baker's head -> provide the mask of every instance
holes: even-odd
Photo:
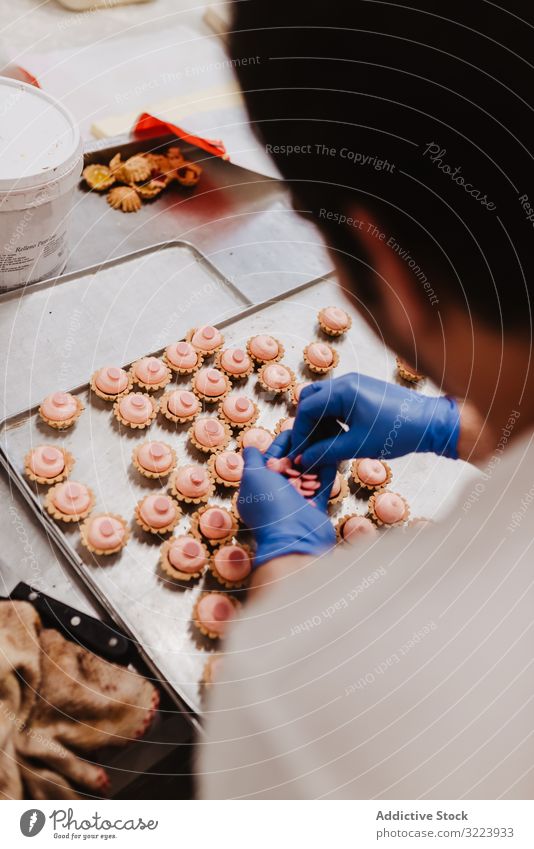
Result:
[[[514,346],[528,345],[530,336],[530,293],[534,288],[534,171],[531,133],[534,98],[534,71],[530,63],[532,27],[521,19],[533,16],[529,3],[511,1],[504,10],[482,0],[400,0],[393,3],[370,0],[328,3],[299,0],[242,0],[235,4],[231,50],[253,125],[291,187],[297,208],[317,222],[339,267],[342,280],[369,321],[396,351],[428,372],[449,391],[468,394],[469,382],[485,369],[494,368],[502,335]]]

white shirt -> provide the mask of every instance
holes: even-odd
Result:
[[[442,524],[386,532],[373,545],[342,546],[247,604],[228,641],[220,679],[213,687],[206,715],[207,740],[199,745],[200,795],[205,798],[534,798],[534,439],[530,434],[489,466],[489,476],[470,486],[452,515]]]

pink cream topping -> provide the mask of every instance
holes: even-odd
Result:
[[[269,448],[273,441],[273,437],[270,432],[263,428],[259,427],[251,427],[244,432],[241,442],[243,447],[255,447],[263,453]]]
[[[201,570],[206,565],[206,557],[204,549],[200,543],[191,536],[186,535],[172,539],[168,551],[168,560],[175,569],[188,574],[193,574]]]
[[[227,378],[222,372],[217,369],[211,368],[207,368],[199,371],[194,378],[194,385],[198,392],[209,397],[216,397],[225,393],[228,387]]]
[[[163,495],[149,495],[144,498],[140,505],[139,510],[140,516],[147,525],[154,528],[162,528],[173,522],[177,514],[177,507],[170,497]]]
[[[273,388],[274,389],[283,389],[288,387],[291,383],[292,377],[288,369],[283,364],[273,364],[265,366],[262,372],[262,377],[265,385]]]
[[[165,364],[160,360],[154,357],[145,357],[134,364],[134,373],[136,378],[146,385],[159,384],[166,378],[168,373]]]
[[[130,393],[119,400],[119,410],[123,419],[134,424],[139,424],[147,422],[151,417],[153,410],[152,403],[148,397],[140,393]]]
[[[209,492],[211,483],[210,478],[205,468],[198,464],[191,464],[186,466],[178,468],[175,473],[173,480],[176,491],[189,498],[198,498],[203,496]]]
[[[228,597],[221,593],[209,593],[201,597],[197,605],[197,616],[199,621],[210,633],[214,633],[219,637],[223,636],[226,630],[228,622],[235,614],[235,610],[234,606]]]
[[[206,538],[215,540],[227,537],[232,530],[233,526],[233,521],[231,516],[224,508],[212,507],[204,511],[199,518],[199,527],[201,532]]]
[[[235,452],[223,452],[215,458],[215,469],[219,477],[224,480],[231,482],[237,482],[241,480],[244,464],[242,456]]]
[[[200,408],[200,403],[198,399],[192,392],[185,390],[175,390],[169,394],[167,401],[167,408],[175,416],[184,418],[196,415]]]
[[[224,443],[226,434],[222,423],[216,419],[212,418],[200,418],[195,421],[193,428],[194,437],[198,443],[207,447],[214,448]]]
[[[398,494],[391,492],[384,492],[376,495],[374,505],[374,510],[377,517],[385,524],[394,524],[403,520],[406,514],[406,506],[404,501]]]
[[[195,367],[198,361],[198,354],[192,344],[187,342],[182,341],[171,345],[166,348],[166,356],[169,362],[178,368],[187,369]]]
[[[109,395],[117,395],[124,391],[129,386],[129,380],[128,375],[124,369],[112,366],[102,368],[95,374],[95,383],[97,388],[102,392]]]
[[[65,467],[65,461],[63,453],[57,448],[53,446],[39,446],[32,451],[27,465],[36,476],[46,478],[53,478],[62,473]]]
[[[227,372],[237,375],[245,372],[249,370],[251,363],[249,356],[245,351],[239,348],[231,348],[222,352],[220,359],[222,365]]]
[[[100,550],[111,550],[116,548],[123,543],[126,533],[125,525],[116,518],[112,516],[103,515],[95,517],[90,521],[87,532],[87,539],[91,546]]]
[[[361,482],[373,486],[377,486],[385,482],[387,478],[387,471],[385,466],[380,460],[367,458],[364,458],[356,461],[356,466],[357,474]]]
[[[192,343],[197,349],[207,351],[212,351],[219,347],[223,343],[223,338],[220,332],[214,327],[209,325],[198,328],[194,333],[191,340]]]
[[[78,409],[78,405],[74,396],[69,393],[58,391],[49,396],[44,399],[41,405],[41,411],[46,418],[52,421],[65,421],[73,417],[76,413]]]
[[[66,482],[57,485],[51,497],[54,505],[60,512],[66,515],[77,515],[85,512],[89,507],[91,503],[91,497],[89,489],[83,484],[75,482]]]
[[[247,397],[240,395],[230,395],[222,401],[222,409],[229,420],[240,424],[244,424],[254,417],[255,413],[255,407],[252,401]]]
[[[213,558],[216,569],[221,577],[229,581],[239,581],[243,580],[250,574],[252,567],[251,560],[246,550],[237,545],[226,545],[219,548],[215,553]]]
[[[334,307],[327,307],[321,310],[320,314],[321,320],[325,326],[333,330],[338,331],[344,330],[349,326],[350,320],[348,315],[345,311],[338,307]]]
[[[249,342],[249,349],[252,355],[262,360],[274,360],[279,355],[280,351],[278,342],[271,336],[262,334],[251,338]]]
[[[173,464],[173,458],[172,449],[165,443],[155,441],[144,443],[137,448],[136,456],[139,463],[145,470],[154,473],[161,473],[170,469]]]
[[[323,343],[318,342],[316,343],[310,343],[305,349],[308,360],[313,365],[319,368],[326,368],[333,364],[334,356],[332,350],[329,346]]]

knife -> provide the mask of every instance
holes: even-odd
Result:
[[[81,645],[90,651],[106,659],[123,665],[127,665],[135,651],[128,638],[117,629],[115,625],[106,623],[84,613],[22,582],[17,581],[17,577],[11,568],[0,558],[0,588],[6,595],[0,595],[0,599],[6,599],[29,602],[34,606],[45,626],[59,630],[66,638]]]

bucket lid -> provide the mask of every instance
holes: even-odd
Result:
[[[60,178],[71,170],[81,155],[82,145],[79,130],[71,113],[54,98],[34,86],[0,76],[0,192],[20,191],[39,186]]]

